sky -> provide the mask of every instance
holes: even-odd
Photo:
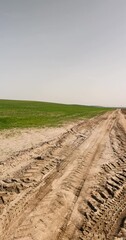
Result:
[[[32,100],[73,104],[94,105],[126,107],[126,0],[0,0],[0,99],[17,99]]]

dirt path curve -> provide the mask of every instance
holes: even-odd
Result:
[[[125,234],[125,229],[124,222],[126,214],[126,181],[125,183],[126,175],[126,155],[125,151],[126,145],[126,124],[125,113],[120,110],[119,110],[99,116],[87,121],[82,121],[68,127],[53,138],[48,139],[27,150],[21,152],[16,156],[14,155],[4,161],[1,165],[3,170],[0,176],[0,240],[70,240],[98,239],[102,240],[121,239]]]

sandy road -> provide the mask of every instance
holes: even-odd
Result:
[[[76,124],[69,126],[54,137],[45,139],[35,146],[24,151],[20,151],[17,155],[13,155],[1,163],[0,188],[0,240],[70,240],[98,239],[103,240],[120,239],[125,238],[126,196],[126,115],[125,111],[117,110],[100,116],[87,121],[82,121]]]

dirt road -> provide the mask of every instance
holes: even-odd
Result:
[[[0,162],[0,239],[5,240],[98,240],[126,239],[126,161],[126,111],[117,110],[89,120],[85,120],[67,127],[58,131],[54,129],[55,134],[49,136],[45,136],[40,142],[37,139],[37,144],[31,147],[27,147],[23,150],[19,149],[16,155],[12,152]]]

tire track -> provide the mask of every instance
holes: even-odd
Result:
[[[12,228],[13,230],[13,223],[15,227],[15,220],[22,219],[22,213],[20,212],[27,210],[31,211],[34,207],[45,195],[50,189],[51,182],[56,178],[57,174],[56,167],[58,162],[60,161],[60,169],[62,170],[67,165],[69,161],[68,159],[74,149],[78,148],[78,146],[82,144],[91,132],[90,123],[86,124],[86,128],[83,131],[83,137],[78,137],[78,132],[76,137],[75,131],[79,131],[80,128],[84,128],[81,126],[85,125],[85,121],[77,125],[64,133],[61,137],[55,140],[55,139],[49,142],[46,142],[32,150],[32,154],[28,150],[29,156],[33,155],[33,152],[43,154],[38,156],[34,158],[30,157],[30,163],[29,160],[27,165],[26,163],[21,170],[12,171],[10,176],[7,178],[5,178],[6,172],[1,176],[0,192],[1,204],[0,208],[1,212],[1,239],[7,238],[7,232]],[[20,162],[26,155],[26,150],[25,153],[21,153],[16,157],[20,159],[16,162]],[[93,125],[92,123],[92,127],[97,124],[97,118],[95,122],[95,119]],[[62,158],[62,153],[66,153],[64,154],[64,158]],[[45,193],[40,194],[41,190]],[[31,203],[34,201],[34,204]]]
[[[126,163],[126,156],[125,152],[126,144],[126,121],[124,115],[125,113],[118,110],[112,113],[108,113],[85,122],[81,122],[68,130],[58,138],[37,147],[29,152],[29,156],[32,155],[30,160],[20,168],[11,172],[8,179],[5,173],[3,178],[1,178],[0,193],[0,204],[1,214],[0,216],[1,240],[38,240],[42,239],[57,240],[77,240],[92,239],[109,240],[116,239],[122,230],[122,226],[126,216]],[[25,153],[23,154],[20,157],[24,159]]]

